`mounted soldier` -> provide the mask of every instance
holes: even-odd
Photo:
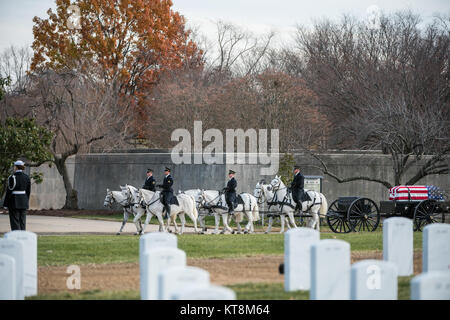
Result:
[[[162,197],[162,202],[164,206],[165,210],[165,218],[169,217],[170,215],[170,204],[172,203],[173,193],[172,184],[173,186],[173,179],[171,175],[170,174],[170,168],[166,167],[164,171],[165,176],[162,184],[156,185],[159,187],[163,189],[161,193]]]
[[[294,177],[289,189],[292,193],[292,198],[296,205],[295,212],[298,208],[301,212],[302,208],[302,200],[304,192],[304,176],[301,174],[299,166],[294,166]]]
[[[30,178],[22,171],[25,169],[25,165],[23,161],[19,160],[14,163],[14,174],[8,177],[6,194],[3,206],[4,207],[8,208],[11,228],[11,230],[26,230],[26,211],[29,207],[29,201],[31,186]]]
[[[227,184],[226,188],[224,188],[225,194],[225,199],[228,207],[228,211],[229,215],[234,213],[234,208],[236,200],[236,192],[237,182],[234,177],[235,177],[235,173],[233,170],[229,170],[229,174],[228,175],[230,179]]]
[[[153,170],[151,169],[147,169],[147,177],[144,184],[142,188],[148,190],[155,192],[156,190],[156,186],[155,188],[156,182],[153,176]]]

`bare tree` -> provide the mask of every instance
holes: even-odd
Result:
[[[103,150],[111,149],[124,140],[124,136],[128,134],[130,128],[128,115],[123,113],[124,108],[120,105],[122,101],[119,92],[119,87],[115,81],[101,81],[92,77],[92,73],[76,71],[59,72],[45,71],[33,76],[33,83],[29,94],[36,100],[35,115],[38,122],[48,128],[55,134],[50,149],[54,157],[53,161],[58,171],[62,176],[66,192],[66,199],[64,208],[77,209],[77,193],[70,180],[66,164],[67,158],[80,152],[86,152],[94,146],[100,143]]]
[[[30,66],[31,62],[32,53],[28,46],[20,47],[10,46],[1,53],[0,58],[0,77],[4,78],[9,77],[11,80],[11,84],[7,89],[6,87],[8,93],[20,93],[25,91],[29,83],[29,78],[27,74]]]
[[[222,21],[216,22],[217,36],[217,43],[215,48],[208,50],[209,54],[209,68],[219,73],[229,73],[240,76],[245,76],[258,73],[263,65],[269,51],[271,43],[275,35],[274,31],[262,36],[258,36],[238,26]]]
[[[387,16],[381,16],[378,27],[374,28],[367,23],[344,17],[339,24],[326,20],[316,24],[312,30],[298,28],[297,42],[300,54],[306,58],[305,66],[301,73],[308,85],[317,94],[319,107],[329,118],[332,123],[331,144],[337,148],[380,149],[391,156],[394,181],[378,181],[372,177],[357,177],[341,178],[329,171],[325,163],[316,156],[323,171],[341,182],[357,180],[368,180],[380,183],[387,187],[403,183],[414,184],[427,175],[449,173],[450,133],[449,75],[450,41],[448,25],[437,20],[423,28],[419,28],[420,17],[409,12],[405,12]]]

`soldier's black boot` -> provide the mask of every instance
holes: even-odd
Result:
[[[170,205],[166,205],[164,206],[165,210],[165,213],[164,218],[167,219],[169,218],[170,214]]]

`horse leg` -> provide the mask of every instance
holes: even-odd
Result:
[[[138,212],[135,216],[133,220],[134,224],[135,223],[137,230],[138,231],[134,234],[137,235],[142,234],[144,233],[144,229],[142,227],[140,219],[144,212],[140,213]],[[145,226],[144,227],[145,229]]]
[[[224,226],[223,232],[221,233],[225,233],[225,231],[230,231],[228,232],[233,233],[233,229],[228,225],[228,213],[224,213],[223,215],[222,213],[222,218]]]
[[[156,216],[159,222],[160,226],[160,232],[166,232],[166,230],[163,217],[162,216],[162,212],[159,212]]]
[[[204,215],[200,215],[199,213],[198,218],[198,220],[203,234],[206,230],[206,228],[204,220]]]
[[[273,216],[270,216],[269,218],[268,227],[265,232],[265,234],[267,234],[271,232],[271,230],[273,222]]]
[[[172,221],[173,222],[175,231],[174,230],[175,234],[179,234],[178,228],[176,220],[177,216],[177,214],[174,215],[169,217],[169,221]]]
[[[183,213],[179,214],[179,215],[181,223],[181,230],[180,234],[183,234],[184,232],[185,224],[186,220],[185,215],[186,214]]]
[[[124,207],[123,217],[123,221],[119,231],[115,234],[117,235],[120,235],[127,221],[129,216],[128,212]]]
[[[213,233],[214,234],[218,234],[219,232],[220,217],[218,213],[217,212],[213,212],[215,220],[215,227]]]
[[[249,212],[248,217],[248,222],[245,228],[244,233],[246,234],[250,232],[250,234],[253,230],[253,219],[252,214],[253,213]]]
[[[291,212],[288,214],[289,220],[290,222],[293,227],[293,228],[297,228],[296,223],[295,225],[295,220],[293,212]]]
[[[280,233],[284,233],[285,223],[285,214],[283,214],[280,216],[281,228]]]
[[[237,234],[241,234],[242,232],[242,231],[241,227],[240,222],[236,222],[237,228],[236,234],[237,232]]]

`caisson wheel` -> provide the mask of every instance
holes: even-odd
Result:
[[[348,209],[347,218],[352,228],[352,230],[357,232],[362,231],[368,231],[372,232],[376,230],[379,224],[380,220],[380,213],[378,207],[374,201],[368,198],[358,198],[352,202]]]
[[[331,230],[335,233],[348,233],[352,231],[351,226],[347,220],[347,214],[346,210],[342,210],[342,208],[339,208],[338,200],[335,200],[330,206],[326,216],[327,223]]]
[[[414,213],[414,231],[422,231],[425,226],[432,223],[439,223],[437,222],[443,223],[445,219],[443,210],[441,208],[438,202],[434,200],[424,200],[419,203],[416,207]]]

